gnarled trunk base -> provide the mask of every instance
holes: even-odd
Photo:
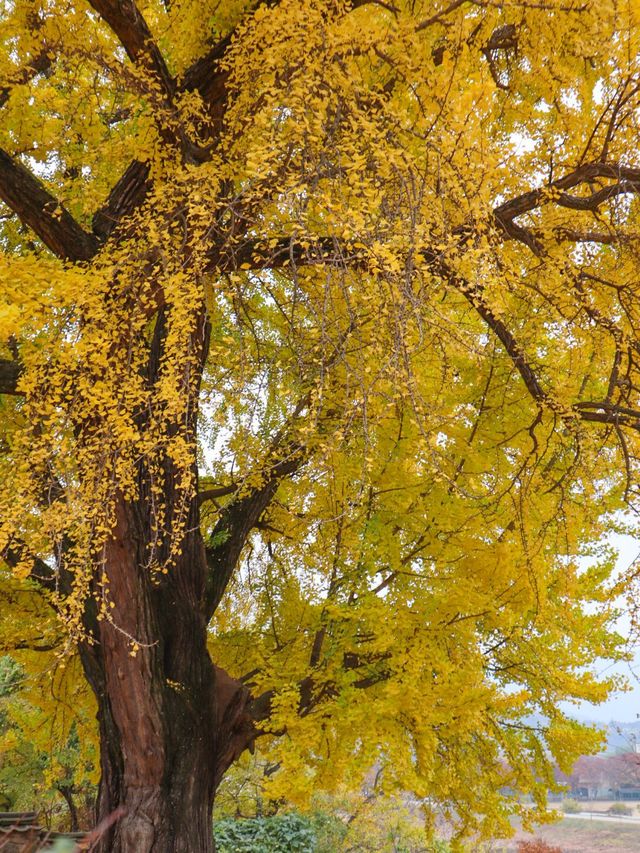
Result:
[[[107,593],[113,603],[108,618],[93,619],[93,641],[82,644],[80,651],[84,668],[98,701],[102,772],[97,809],[97,825],[118,810],[118,819],[105,830],[97,849],[102,853],[214,853],[211,814],[216,789],[227,769],[256,736],[248,710],[250,691],[212,663],[207,650],[204,599],[206,572],[204,549],[196,526],[179,563],[161,584],[154,583],[144,564],[141,532],[134,515],[123,502],[118,510],[117,526],[106,550]]]
[[[115,695],[105,696],[98,715],[101,732],[102,771],[97,808],[97,824],[107,820],[116,810],[120,813],[117,820],[105,830],[97,848],[102,853],[214,853],[211,813],[216,790],[227,769],[253,740],[255,733],[248,711],[250,694],[240,683],[209,663],[212,679],[210,693],[215,699],[215,709],[206,725],[201,712],[196,719],[176,702],[158,739],[157,751],[165,757],[164,771],[159,781],[150,773],[151,784],[143,784],[148,765],[140,754],[141,735],[134,728],[121,731],[115,726],[111,709],[122,698]]]

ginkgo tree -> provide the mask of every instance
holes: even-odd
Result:
[[[101,769],[97,818],[112,817],[100,849],[117,853],[211,851],[211,806],[221,778],[244,750],[257,745],[270,763],[269,795],[301,799],[338,783],[356,789],[376,766],[385,792],[401,787],[423,798],[430,819],[443,812],[460,838],[506,833],[520,792],[532,793],[542,816],[552,760],[564,767],[598,740],[559,711],[560,700],[602,700],[614,684],[591,673],[596,658],[618,656],[610,554],[580,562],[636,494],[640,421],[638,258],[640,7],[636,0],[442,0],[226,0],[0,0],[0,277],[0,546],[4,558],[2,647],[37,654],[78,655],[97,704]]]

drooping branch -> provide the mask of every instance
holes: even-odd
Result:
[[[231,493],[237,492],[241,495],[224,507],[212,532],[207,550],[207,559],[209,567],[209,582],[206,597],[206,617],[210,619],[221,600],[237,566],[242,551],[252,530],[259,526],[260,519],[274,497],[281,482],[296,473],[310,456],[310,448],[295,437],[295,425],[298,419],[311,405],[312,393],[307,391],[298,401],[287,421],[272,438],[262,469],[262,483],[247,494],[242,494],[242,486],[224,487],[216,492]],[[332,352],[324,363],[325,370],[334,365],[339,358],[346,340],[355,328],[352,322],[344,331]]]
[[[514,222],[517,217],[548,203],[555,203],[568,208],[595,211],[605,202],[621,194],[640,193],[640,169],[622,166],[618,164],[588,163],[546,186],[521,195],[494,208],[491,215],[504,238],[519,240],[539,256],[543,253],[540,234]],[[340,264],[366,268],[366,254],[335,237],[319,237],[302,242],[283,236],[266,240],[247,239],[211,253],[211,267],[223,271],[242,268],[255,270],[284,268],[289,265]],[[556,239],[564,241],[613,243],[624,240],[624,236],[562,228],[555,231]],[[619,178],[618,182],[583,197],[569,194],[563,191],[591,181],[599,177]],[[423,260],[430,264],[440,264],[440,253],[423,251]],[[453,234],[464,236],[469,229],[461,225]]]
[[[61,203],[47,190],[42,182],[24,166],[0,148],[0,198],[13,212],[17,214],[23,223],[29,226],[52,252],[62,259],[73,261],[86,261],[93,257],[98,248],[98,243],[94,235],[90,234],[83,229]]]
[[[222,261],[223,267],[259,270],[284,268],[297,265],[337,264],[366,269],[367,265],[366,250],[356,249],[332,237],[319,238],[304,245],[289,238],[282,237],[268,242],[247,241],[218,262]],[[470,285],[445,263],[442,253],[435,250],[424,249],[421,253],[420,260],[426,269],[444,280],[465,298],[499,340],[516,369],[532,399],[540,405],[549,406],[553,409],[555,405],[544,389],[538,372],[508,325],[492,311],[481,284]],[[571,407],[572,416],[585,421],[618,426],[640,431],[640,411],[615,405],[607,401],[601,403],[595,402],[578,402]],[[533,194],[529,194],[528,205]],[[543,198],[540,190],[538,198]],[[565,418],[567,413],[559,413]]]

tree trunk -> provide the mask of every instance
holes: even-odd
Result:
[[[119,502],[115,528],[105,550],[104,564],[108,618],[86,617],[93,625],[93,641],[82,644],[81,652],[84,668],[98,700],[102,772],[97,809],[97,822],[105,821],[116,809],[122,809],[120,818],[104,833],[98,848],[101,853],[209,853],[214,850],[211,815],[216,788],[231,763],[251,742],[255,733],[248,713],[249,691],[212,663],[206,647],[205,593],[207,580],[206,557],[197,522],[197,506],[177,565],[158,582],[145,565],[146,524],[137,507]]]
[[[70,832],[76,832],[79,830],[79,825],[78,812],[73,795],[73,786],[59,785],[56,787],[64,799],[69,810],[70,818]]]

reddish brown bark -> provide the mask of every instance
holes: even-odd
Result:
[[[101,746],[101,779],[97,819],[102,820],[122,806],[122,816],[100,839],[100,853],[210,853],[213,849],[211,812],[216,789],[227,769],[256,736],[248,710],[250,695],[244,686],[213,664],[207,651],[204,599],[207,568],[203,544],[197,527],[192,527],[180,562],[161,586],[154,583],[143,559],[146,529],[135,507],[119,502],[117,521],[104,555],[109,597],[115,603],[109,619],[93,620],[94,642],[85,645],[81,651],[86,673],[98,699]],[[133,654],[132,637],[140,647]]]

